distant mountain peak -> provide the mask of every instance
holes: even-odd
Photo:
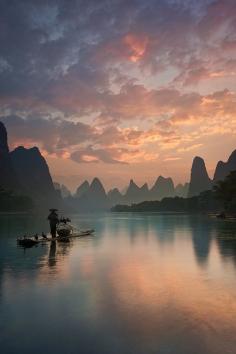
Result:
[[[86,179],[77,189],[75,195],[76,198],[78,198],[82,196],[82,195],[88,191],[90,186],[88,181]]]
[[[234,150],[231,154],[226,162],[220,161],[217,164],[213,179],[214,181],[214,183],[220,180],[223,180],[231,171],[236,170],[236,150]]]
[[[184,183],[186,184],[179,183],[175,188],[175,195],[181,197],[186,198],[188,196],[189,184],[190,183]]]
[[[132,190],[135,189],[133,190],[139,189],[138,185],[135,183],[133,179],[130,179],[130,182],[126,193],[128,193],[128,191]]]
[[[84,187],[88,189],[86,190],[78,196],[76,194],[75,203],[77,210],[95,211],[98,210],[107,210],[109,206],[108,203],[108,199],[104,188],[99,178],[95,177],[92,182],[90,186],[86,180],[79,188],[80,188]]]
[[[191,175],[189,189],[188,196],[191,197],[199,194],[204,191],[211,189],[212,185],[212,182],[209,177],[206,168],[204,159],[198,156],[194,157],[192,164],[191,173]]]
[[[175,192],[174,188],[174,184],[172,178],[168,177],[167,178],[160,175],[157,179],[153,186],[150,190],[150,198],[153,200],[160,200],[164,198],[165,197],[169,197],[174,196]]]
[[[192,169],[196,167],[195,166],[201,165],[205,167],[203,168],[207,168],[205,166],[205,162],[203,158],[199,156],[196,156],[193,158]]]
[[[38,147],[34,146],[34,147],[27,148],[23,146],[19,146],[15,148],[12,152],[12,153],[17,154],[24,154],[24,153],[28,155],[29,157],[30,155],[33,156],[42,157],[43,159],[43,157]]]
[[[130,182],[126,192],[124,196],[124,201],[129,204],[132,203],[138,202],[144,199],[142,199],[144,195],[143,187],[140,188],[134,181],[133,179],[130,179]]]
[[[5,126],[1,121],[0,123],[0,155],[5,154],[9,152],[8,141],[7,131]]]
[[[55,190],[60,193],[61,197],[64,199],[70,197],[71,197],[71,193],[69,189],[64,184],[60,184],[60,183],[54,181],[53,183],[54,185]]]
[[[145,183],[141,186],[141,189],[146,190],[148,190],[148,185],[149,184]]]
[[[114,188],[110,190],[109,191],[107,195],[110,205],[113,206],[122,202],[123,198],[122,194],[121,193],[118,188]]]
[[[199,166],[204,168],[204,174],[205,172],[207,173],[204,159],[202,157],[196,156],[195,156],[193,160],[192,166],[192,170],[194,170],[194,169],[199,167]]]
[[[16,191],[20,188],[19,181],[16,175],[11,158],[9,151],[7,131],[4,124],[0,121],[0,185],[2,188],[9,189]]]
[[[61,192],[62,198],[72,197],[71,196],[71,192],[70,190],[66,185],[62,184],[61,187]]]
[[[14,169],[22,187],[25,194],[33,198],[36,204],[46,205],[50,206],[51,202],[58,206],[60,205],[61,201],[59,194],[55,190],[48,166],[46,161],[37,147],[27,148],[20,146],[13,150],[10,154]]]
[[[236,160],[236,148],[231,154],[229,157],[228,162],[231,162]]]
[[[92,194],[92,192],[99,193],[103,195],[106,195],[105,189],[99,178],[95,177],[92,182],[90,186],[89,190]]]
[[[113,188],[108,191],[108,194],[113,193],[119,193],[121,196],[121,194],[120,190],[116,187]]]
[[[130,186],[134,186],[138,187],[136,183],[135,183],[133,179],[130,179],[129,187]]]
[[[83,182],[82,182],[80,186],[89,186],[89,182],[86,180]]]
[[[97,177],[96,177],[92,180],[91,187],[93,188],[95,186],[103,187],[103,186],[99,178]]]

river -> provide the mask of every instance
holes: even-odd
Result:
[[[48,227],[45,217],[15,216],[0,216],[0,346],[2,354],[40,354],[44,353],[71,354],[153,354],[221,354],[236,353],[236,223],[199,216],[149,214],[107,213],[109,214],[72,215],[72,223],[79,228],[95,228],[95,235],[74,240],[70,243],[44,244],[28,249],[22,249],[16,245],[16,237],[28,233],[47,231]]]

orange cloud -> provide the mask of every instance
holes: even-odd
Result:
[[[88,124],[58,119],[46,119],[38,118],[24,119],[14,116],[6,117],[5,121],[9,127],[11,148],[22,143],[27,146],[38,145],[46,157],[59,157],[65,159],[71,159],[79,163],[86,163],[103,162],[109,164],[115,164],[140,163],[157,160],[158,156],[162,155],[163,160],[178,153],[187,155],[192,150],[197,153],[204,149],[204,139],[216,136],[221,137],[227,134],[236,135],[236,94],[229,90],[219,91],[209,95],[201,95],[197,93],[185,93],[172,89],[148,89],[142,85],[131,84],[123,86],[119,93],[105,92],[99,95],[99,101],[102,123],[97,119]]]
[[[139,61],[144,55],[147,49],[148,43],[149,43],[149,39],[148,36],[144,35],[137,35],[129,33],[130,34],[125,35],[123,39],[124,44],[128,46],[130,52],[129,59],[130,61],[135,62]]]
[[[105,62],[113,62],[111,63],[117,62],[119,63],[123,61],[128,61],[136,63],[142,60],[147,52],[150,41],[150,37],[148,35],[139,33],[138,34],[132,33],[128,33],[123,36],[115,39],[116,40],[110,40],[104,43],[97,47],[95,52],[93,55],[93,59],[95,63],[99,62],[101,66]]]

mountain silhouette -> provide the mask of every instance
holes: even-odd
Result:
[[[136,203],[137,203],[143,200],[147,200],[149,197],[149,193],[148,189],[147,184],[144,184],[141,188],[131,179],[127,190],[124,196],[124,202],[129,204]]]
[[[63,184],[61,184],[57,182],[53,182],[55,190],[59,193],[60,193],[60,194],[63,199],[67,198],[71,196],[71,193],[69,189]]]
[[[71,196],[71,192],[63,183],[60,187],[61,191],[61,195],[63,199],[68,197]]]
[[[166,178],[162,176],[159,176],[156,181],[152,188],[150,190],[150,200],[160,200],[164,198],[165,197],[171,197],[175,195],[175,192],[173,180],[170,177]]]
[[[91,184],[87,190],[79,197],[75,197],[73,205],[76,210],[79,211],[93,211],[91,212],[97,211],[108,210],[109,208],[109,202],[104,188],[101,182],[98,178],[94,178]]]
[[[225,178],[231,171],[236,170],[236,151],[235,149],[229,157],[227,162],[219,161],[216,167],[216,168],[213,179],[214,183],[220,180],[224,180]]]
[[[146,200],[149,198],[149,191],[147,183],[145,183],[144,185],[143,183],[143,187],[142,185],[139,192],[139,198],[141,201]]]
[[[186,198],[188,196],[189,184],[190,183],[185,183],[184,185],[182,184],[178,184],[175,188],[175,194],[176,196]]]
[[[90,186],[89,185],[88,181],[86,179],[77,189],[75,195],[76,198],[80,198],[82,195],[88,191]]]
[[[109,204],[111,207],[121,203],[123,202],[123,196],[119,190],[118,188],[113,188],[115,189],[111,189],[108,193],[107,196],[109,203]]]
[[[95,177],[90,186],[89,181],[84,181],[77,189],[75,195],[72,195],[66,186],[57,183],[53,183],[47,163],[37,147],[27,149],[22,146],[18,147],[13,151],[9,153],[7,131],[3,123],[0,122],[0,187],[32,198],[36,205],[44,208],[51,207],[56,207],[60,208],[62,205],[62,196],[69,207],[73,206],[74,211],[88,211],[107,210],[116,204],[126,204],[139,203],[144,201],[161,200],[164,198],[177,196],[182,197],[190,197],[199,195],[202,192],[211,189],[212,182],[208,175],[204,160],[200,157],[195,157],[192,164],[190,183],[180,184],[175,187],[171,178],[167,178],[159,176],[150,191],[146,182],[140,187],[131,179],[128,187],[123,194],[116,188],[112,189],[106,194],[104,187],[99,179]],[[216,182],[225,178],[231,171],[236,170],[236,150],[231,153],[227,162],[219,161],[216,167],[213,181]]]
[[[139,188],[135,182],[131,178],[129,185],[125,194],[124,197],[125,202],[129,204],[130,203],[136,202],[137,198],[138,198],[137,196],[139,192]]]
[[[8,142],[7,131],[3,123],[1,121],[0,124],[0,187],[11,190],[18,191],[20,190],[20,185],[13,167],[10,154],[9,151]]]
[[[196,156],[193,160],[191,171],[191,175],[189,188],[188,197],[196,196],[200,194],[202,192],[208,190],[212,188],[212,182],[208,175],[205,164],[204,160],[200,157]]]
[[[12,164],[21,187],[21,191],[26,195],[30,196],[34,201],[37,206],[41,206],[48,207],[52,206],[58,208],[61,203],[60,197],[58,193],[55,189],[49,170],[48,166],[44,158],[37,147],[27,149],[21,146],[14,150],[10,153]]]

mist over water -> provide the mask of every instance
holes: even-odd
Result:
[[[25,354],[54,352],[58,354],[125,353],[218,354],[236,352],[236,223],[196,216],[148,214],[108,214],[76,215],[72,216],[72,223],[79,228],[95,228],[95,235],[74,240],[68,244],[45,244],[25,250],[16,246],[16,237],[28,233],[47,231],[48,226],[45,217],[9,216],[0,216],[0,351],[5,354]]]

